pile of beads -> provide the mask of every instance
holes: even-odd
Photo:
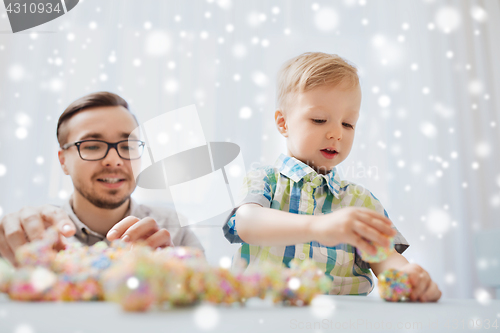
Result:
[[[388,269],[381,273],[378,277],[378,288],[380,297],[387,301],[395,302],[402,301],[409,301],[412,288],[409,278],[408,274],[398,270],[394,269]]]
[[[134,246],[134,250],[127,255],[120,258],[117,263],[104,272],[101,279],[101,284],[104,290],[106,300],[113,301],[121,304],[123,309],[127,311],[147,311],[152,305],[160,303],[162,291],[161,280],[161,269],[156,264],[155,258],[151,254],[146,247],[142,248]]]
[[[234,272],[222,267],[212,267],[207,263],[203,252],[195,248],[175,247],[154,250],[143,244],[132,245],[119,241],[114,241],[109,245],[102,241],[90,247],[75,243],[68,244],[65,249],[56,253],[53,246],[58,239],[57,231],[49,229],[46,238],[28,243],[17,250],[16,257],[22,267],[14,270],[0,259],[0,291],[8,293],[12,299],[26,301],[95,301],[106,300],[119,303],[125,311],[146,311],[154,307],[172,307],[192,305],[201,301],[219,304],[243,303],[250,298],[270,296],[276,302],[299,306],[309,304],[314,296],[328,292],[331,286],[331,279],[321,272],[311,260],[299,261],[291,261],[290,268],[266,262],[260,266]]]
[[[80,301],[103,300],[104,294],[99,281],[100,276],[106,269],[110,267],[113,261],[119,259],[131,246],[121,241],[115,241],[109,246],[104,242],[99,242],[90,247],[83,246],[79,243],[71,243],[66,246],[65,250],[56,252],[54,247],[59,238],[56,228],[48,228],[43,239],[33,241],[22,246],[16,250],[15,255],[21,269],[14,270],[5,260],[0,259],[0,291],[9,294],[10,299],[29,301],[43,300],[48,301]]]
[[[244,303],[248,299],[254,297],[264,298],[268,295],[276,302],[285,302],[292,305],[308,305],[314,296],[328,292],[332,281],[327,277],[309,260],[302,262],[292,261],[290,269],[266,262],[262,266],[244,271],[234,273],[225,268],[209,266],[204,260],[202,252],[196,249],[179,247],[160,251],[153,251],[146,247],[139,247],[135,246],[128,255],[123,257],[103,274],[101,281],[104,289],[106,299],[120,303],[126,311],[146,311],[156,305],[160,308],[164,305],[175,306],[186,306],[202,301],[218,304]]]
[[[36,267],[23,267],[15,271],[10,282],[8,290],[9,297],[14,300],[25,301],[35,301],[44,300],[47,294],[55,284],[57,281],[57,276],[51,271],[43,267],[40,266]]]
[[[286,279],[286,288],[282,293],[284,296],[285,301],[290,302],[290,304],[299,306],[304,305],[309,305],[314,297],[319,294],[323,294],[329,290],[331,282],[317,266],[310,260],[300,262],[295,259],[290,262],[290,270],[285,271]]]
[[[58,238],[58,233],[54,228],[50,228],[46,230],[46,231],[43,239],[37,240],[26,244],[17,249],[15,253],[16,259],[21,266],[37,266],[50,267],[55,257],[56,253],[53,249],[53,247],[56,242]]]

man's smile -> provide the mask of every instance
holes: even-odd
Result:
[[[119,175],[106,175],[108,176],[103,176],[99,178],[97,178],[97,181],[108,188],[117,188],[121,186],[127,181],[127,178],[123,176]]]

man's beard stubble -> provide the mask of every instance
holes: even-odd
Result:
[[[130,193],[123,198],[117,202],[114,202],[99,198],[94,194],[90,193],[92,192],[82,188],[76,184],[74,184],[75,190],[79,192],[82,196],[95,206],[99,208],[108,209],[115,209],[119,207],[123,204],[130,198]],[[111,195],[118,193],[118,190],[110,190],[109,193]]]

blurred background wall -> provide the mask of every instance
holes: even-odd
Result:
[[[192,104],[196,104],[207,141],[231,141],[241,146],[247,169],[264,164],[273,164],[280,153],[286,153],[284,140],[274,126],[276,72],[284,61],[307,50],[340,54],[359,68],[363,94],[361,114],[352,153],[338,168],[344,177],[369,188],[381,201],[393,222],[411,244],[404,256],[428,270],[447,298],[483,297],[493,291],[478,283],[477,271],[495,263],[476,259],[474,251],[474,232],[500,227],[500,197],[499,142],[500,42],[500,1],[349,0],[329,1],[253,1],[219,0],[198,1],[114,0],[85,0],[63,17],[24,32],[12,35],[4,7],[0,5],[0,217],[27,205],[60,204],[72,193],[71,179],[62,173],[57,158],[56,126],[58,117],[70,102],[87,93],[103,90],[115,92],[126,98],[141,123],[165,112]],[[227,243],[219,227],[192,227],[203,242],[210,262],[217,263],[221,257],[231,256],[238,247]],[[143,203],[154,199],[147,191],[137,189],[132,196]]]

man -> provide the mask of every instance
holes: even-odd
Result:
[[[199,241],[189,228],[181,228],[175,212],[165,208],[155,208],[136,203],[130,196],[136,186],[132,170],[138,168],[145,143],[134,137],[129,138],[133,130],[139,125],[134,115],[130,112],[127,102],[118,95],[107,92],[97,92],[85,96],[73,102],[61,115],[58,122],[57,133],[60,149],[58,155],[61,166],[66,175],[70,175],[75,189],[67,202],[60,208],[49,205],[38,207],[26,207],[17,212],[5,216],[0,222],[0,254],[15,265],[15,250],[25,243],[42,238],[47,227],[55,225],[62,236],[73,237],[87,246],[102,240],[109,242],[119,238],[127,242],[145,241],[148,245],[154,248],[170,246],[191,246],[203,249]],[[64,237],[60,237],[60,243],[65,243]]]

